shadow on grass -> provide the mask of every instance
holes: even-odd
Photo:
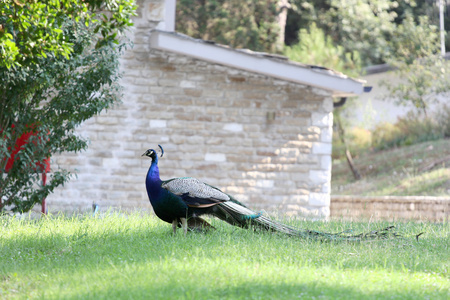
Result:
[[[343,266],[338,262],[344,260],[345,268],[379,268],[382,264],[392,269],[403,270],[412,259],[416,270],[420,261],[426,258],[434,260],[433,265],[449,265],[445,257],[449,253],[447,235],[430,237],[427,233],[417,242],[411,237],[405,239],[378,241],[368,243],[324,242],[308,239],[297,239],[264,232],[259,233],[223,225],[210,234],[190,233],[185,239],[179,231],[178,236],[172,236],[170,226],[161,225],[151,229],[140,228],[136,229],[125,228],[120,231],[108,231],[91,233],[88,227],[78,230],[74,233],[54,233],[30,236],[0,244],[0,256],[4,258],[0,263],[0,271],[7,273],[14,272],[23,272],[35,268],[55,269],[77,267],[81,265],[102,264],[105,257],[115,261],[119,259],[129,259],[134,262],[159,261],[163,258],[182,252],[182,258],[195,252],[203,257],[219,257],[225,255],[237,255],[237,259],[244,257],[250,258],[254,254],[258,256],[264,262],[262,255],[268,258],[283,255],[296,258],[304,264],[307,258],[312,266]],[[445,229],[447,225],[428,225],[432,234]],[[385,262],[391,258],[396,260],[391,264]],[[374,260],[372,264],[366,264],[369,259]],[[305,259],[298,252],[303,251]],[[399,257],[406,260],[398,261]],[[8,263],[9,259],[15,263]],[[174,260],[180,259],[175,256]]]
[[[347,287],[340,285],[332,285],[321,283],[297,284],[261,284],[253,282],[245,282],[241,284],[233,285],[225,287],[217,287],[218,283],[204,278],[208,285],[202,283],[199,287],[173,283],[168,283],[160,285],[153,285],[149,283],[137,286],[125,286],[104,290],[78,291],[71,295],[65,295],[63,299],[212,299],[317,299],[422,299],[426,296],[430,296],[434,299],[448,299],[448,292],[444,290],[440,290],[427,291],[419,287],[412,289],[393,290],[389,288],[375,291],[369,289],[365,290],[358,288]],[[181,279],[184,275],[180,274]]]

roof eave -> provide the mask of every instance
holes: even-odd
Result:
[[[153,48],[172,52],[219,64],[228,66],[273,77],[288,81],[316,87],[330,91],[332,97],[346,97],[355,96],[363,93],[364,89],[364,81],[352,79],[342,74],[338,75],[324,68],[302,65],[290,62],[281,61],[251,54],[230,48],[217,45],[198,40],[172,32],[157,30],[153,30],[150,39],[150,46]]]

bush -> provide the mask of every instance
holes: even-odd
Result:
[[[437,114],[436,120],[441,131],[442,136],[446,138],[450,138],[450,106],[446,104],[444,104]]]
[[[384,147],[389,148],[391,144],[392,145],[395,144],[398,138],[401,134],[400,133],[400,129],[394,124],[385,122],[378,125],[377,125],[373,132],[372,146],[377,149],[381,149]]]
[[[334,45],[331,37],[326,35],[323,30],[317,27],[315,23],[312,23],[308,29],[300,29],[298,35],[299,42],[294,45],[285,47],[283,54],[287,56],[291,60],[311,64],[316,64],[342,72],[350,76],[359,76],[361,66],[361,62],[359,53],[355,51],[351,52],[346,52],[342,46]]]
[[[350,140],[349,147],[355,151],[357,155],[358,154],[365,151],[371,147],[372,143],[372,132],[368,130],[363,128],[356,127],[352,129],[351,129],[349,135],[350,133]]]
[[[402,146],[407,146],[427,141],[445,138],[438,122],[432,118],[427,117],[423,117],[419,114],[410,112],[404,117],[398,119],[397,123],[393,124],[384,123],[376,127],[373,133],[373,142],[372,146],[375,150],[379,150]]]
[[[353,155],[358,155],[364,152],[375,150],[383,150],[396,147],[407,146],[428,141],[441,139],[450,137],[450,105],[443,105],[433,117],[425,117],[419,113],[410,112],[404,117],[399,118],[395,124],[385,122],[379,124],[371,131],[357,127],[352,128],[346,135],[346,142],[350,150]],[[345,156],[345,146],[335,132],[333,136],[333,158],[340,158]]]
[[[358,127],[353,127],[346,135],[346,142],[352,154],[357,156],[362,153],[367,152],[371,148],[372,144],[372,132],[366,129]],[[332,157],[335,158],[345,157],[345,150],[346,152],[345,146],[337,135],[336,130],[333,135],[333,148]]]
[[[126,43],[122,43],[120,34],[132,25],[131,20],[135,7],[132,0],[99,1],[95,0],[84,1],[68,0],[62,4],[56,1],[7,1],[0,6],[0,84],[0,214],[6,211],[19,212],[27,212],[55,189],[69,180],[70,176],[69,171],[54,168],[46,186],[40,185],[40,174],[43,170],[42,162],[48,159],[52,154],[64,152],[76,152],[87,148],[87,141],[76,135],[75,130],[81,123],[104,110],[119,100],[120,92],[119,56]],[[97,13],[102,11],[108,14]]]
[[[407,146],[428,141],[441,139],[450,136],[450,106],[444,105],[434,117],[424,117],[422,114],[410,112],[404,117],[398,119],[396,124],[384,123],[377,126],[373,132],[373,140],[372,147],[376,150],[388,149],[394,147]]]

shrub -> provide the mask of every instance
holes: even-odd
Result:
[[[121,42],[120,34],[130,26],[135,7],[132,0],[99,1],[95,0],[84,1],[68,0],[63,2],[55,1],[8,1],[0,4],[0,108],[0,211],[26,212],[48,195],[56,188],[69,180],[70,175],[68,171],[61,169],[54,169],[46,185],[41,185],[39,173],[43,171],[42,163],[55,153],[66,152],[76,152],[87,148],[87,141],[76,135],[75,129],[83,122],[119,101],[120,91],[118,66],[121,49],[126,45]]]
[[[446,138],[450,138],[450,105],[444,104],[441,109],[437,112],[436,120],[439,128],[440,128],[442,136]]]
[[[391,123],[384,122],[376,126],[376,127],[373,132],[372,146],[377,149],[381,149],[388,148],[395,144],[397,140],[400,135],[400,130],[398,127]]]
[[[358,127],[353,127],[346,135],[346,142],[352,154],[357,156],[362,153],[367,152],[371,148],[372,142],[372,132],[366,129]],[[338,137],[336,132],[334,132],[333,137],[333,148],[332,157],[335,158],[345,157],[345,153],[346,149],[340,138]]]
[[[356,154],[360,153],[370,148],[372,144],[372,132],[369,130],[363,128],[355,127],[354,128],[350,130],[350,141],[349,145],[351,149],[353,149]]]
[[[404,117],[399,118],[396,124],[384,123],[376,127],[373,133],[373,141],[372,146],[375,150],[379,150],[402,146],[407,146],[427,141],[440,139],[445,137],[445,130],[443,127],[445,122],[450,123],[450,121],[446,120],[444,115],[438,118],[424,117],[422,114],[411,112]],[[450,115],[449,112],[447,112],[447,119]],[[436,121],[440,119],[443,121]]]
[[[353,155],[358,155],[364,152],[375,150],[383,150],[396,147],[407,146],[428,141],[441,139],[450,137],[450,105],[443,105],[433,117],[425,117],[423,114],[411,112],[404,117],[399,118],[396,123],[380,123],[371,131],[357,127],[351,129],[346,136],[346,142]],[[345,146],[335,132],[333,136],[333,158],[342,158],[345,154]]]

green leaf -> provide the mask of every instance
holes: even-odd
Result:
[[[63,172],[60,176],[51,180],[43,191],[36,184],[40,178],[36,172],[36,163],[51,155],[61,152],[76,152],[86,149],[87,145],[86,141],[74,135],[74,129],[83,122],[107,108],[118,100],[117,94],[120,89],[118,84],[119,76],[118,72],[120,48],[107,41],[115,40],[118,32],[125,29],[127,22],[101,21],[101,17],[94,14],[87,10],[86,2],[95,5],[105,4],[109,1],[86,1],[66,0],[64,1],[43,1],[29,2],[23,8],[17,5],[0,6],[0,10],[7,8],[14,11],[18,18],[8,18],[7,31],[0,33],[0,79],[0,103],[7,104],[0,117],[0,126],[9,126],[14,122],[16,133],[5,132],[0,141],[0,157],[9,157],[8,147],[15,146],[5,142],[4,135],[14,141],[31,124],[37,125],[38,136],[21,151],[20,158],[10,171],[3,177],[7,183],[0,188],[0,198],[8,199],[12,211],[20,212],[30,210],[35,203],[41,201],[43,193],[47,195],[70,178]],[[121,16],[126,21],[135,12],[124,8]],[[105,32],[107,39],[102,43],[97,34],[98,30]],[[118,0],[125,8],[128,1]]]

